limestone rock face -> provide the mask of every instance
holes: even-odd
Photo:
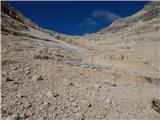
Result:
[[[36,37],[33,35],[29,35],[26,33],[32,30],[33,31],[32,29],[36,30],[34,31],[39,31],[45,33],[47,33],[49,35],[54,36],[52,37],[59,35],[61,37],[62,35],[54,31],[52,31],[41,28],[30,20],[31,19],[26,18],[23,14],[11,6],[11,5],[4,1],[2,1],[1,4],[1,16],[2,20],[1,18],[2,23],[1,26],[2,32],[4,32],[15,35],[20,36],[22,36],[34,38]],[[27,32],[23,32],[23,33],[20,31],[27,31]]]
[[[117,32],[121,30],[126,29],[138,23],[139,22],[147,22],[153,20],[153,19],[160,20],[160,2],[158,1],[153,1],[155,2],[150,2],[146,5],[145,6],[142,10],[139,11],[135,14],[131,16],[126,18],[122,18],[113,22],[108,28],[106,28],[102,29],[99,33],[101,34],[105,34],[105,32]]]
[[[2,21],[5,14],[6,15],[9,17],[10,17],[15,20],[19,22],[25,24],[23,25],[27,25],[30,26],[34,28],[38,28],[38,26],[31,21],[25,17],[24,18],[23,14],[18,11],[11,6],[6,2],[1,2],[1,6],[2,10],[1,8],[2,16]],[[7,22],[6,19],[5,22]]]

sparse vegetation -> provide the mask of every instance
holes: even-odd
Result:
[[[19,48],[10,48],[9,51],[12,52],[20,52],[24,50],[20,48]]]
[[[160,113],[160,98],[156,98],[158,99],[153,99],[152,102],[152,108],[159,113]]]
[[[150,77],[145,76],[144,78],[147,82],[152,83],[156,83],[157,81],[157,85],[160,80],[160,78]]]
[[[62,36],[57,35],[56,37],[55,35],[55,39],[60,40],[65,40],[66,38]]]
[[[1,65],[6,65],[11,64],[16,62],[17,61],[13,61],[9,59],[2,59],[1,61]]]
[[[50,57],[46,55],[38,55],[40,54],[32,56],[35,58],[33,59],[49,59]]]
[[[154,80],[150,77],[144,77],[147,82],[152,83],[152,80]]]

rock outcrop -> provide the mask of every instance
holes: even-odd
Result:
[[[107,33],[108,32],[116,32],[126,29],[135,25],[140,22],[147,22],[155,19],[159,20],[156,22],[159,22],[160,18],[160,10],[159,5],[160,7],[160,2],[158,1],[153,1],[155,2],[150,2],[146,5],[145,5],[143,9],[139,11],[135,14],[129,17],[119,19],[114,21],[109,27],[105,28],[98,32],[98,33],[103,34]]]

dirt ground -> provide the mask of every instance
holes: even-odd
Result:
[[[159,97],[159,84],[150,83],[149,78],[140,76],[133,74],[108,68],[102,68],[101,66],[97,66],[93,64],[88,64],[84,62],[85,57],[83,57],[82,53],[78,53],[74,51],[68,51],[64,48],[59,48],[59,46],[51,46],[48,42],[32,40],[11,35],[2,35],[2,118],[5,120],[17,120],[21,119],[30,120],[96,120],[100,119],[105,120],[160,120],[160,114],[152,108],[152,100]]]

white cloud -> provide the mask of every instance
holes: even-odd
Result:
[[[80,28],[85,27],[83,28],[88,27],[96,28],[102,24],[100,22],[99,24],[96,18],[98,18],[109,21],[110,22],[112,22],[117,19],[121,18],[122,17],[114,13],[107,10],[94,10],[96,11],[92,11],[94,12],[88,17],[83,20],[82,23],[81,23],[78,25]]]
[[[106,20],[111,22],[117,19],[121,18],[122,17],[114,13],[107,10],[108,11],[99,10],[95,10],[92,15],[93,17],[102,18],[106,19]]]
[[[99,24],[93,19],[89,17],[87,18],[85,18],[83,23],[79,24],[79,27],[84,27],[88,26],[93,27],[97,27]]]

